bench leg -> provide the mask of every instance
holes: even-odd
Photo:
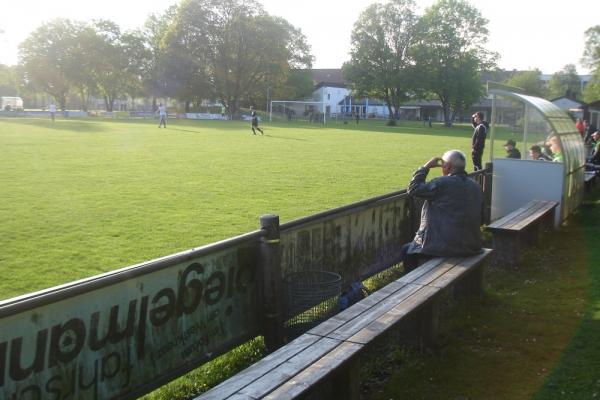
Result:
[[[432,347],[435,345],[439,328],[440,301],[437,297],[432,299],[411,315],[402,322],[398,330],[398,341],[409,346],[419,349],[426,347]]]
[[[493,233],[493,246],[494,250],[493,257],[493,265],[504,264],[512,265],[516,263],[520,256],[521,250],[521,244],[517,234],[507,232],[497,231]]]
[[[469,275],[462,279],[461,281],[454,285],[453,292],[455,299],[461,299],[473,297],[480,297],[483,295],[484,283],[484,264],[478,266],[475,270],[471,271]]]
[[[344,365],[339,372],[334,375],[331,383],[333,396],[330,398],[337,399],[359,400],[360,396],[360,370],[358,357],[354,357],[354,359]]]
[[[419,323],[419,331],[422,345],[426,347],[433,347],[436,343],[439,330],[440,302],[439,298],[435,298],[429,302],[420,310],[418,315]]]

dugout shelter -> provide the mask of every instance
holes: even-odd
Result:
[[[490,160],[493,164],[493,181],[491,219],[496,220],[534,199],[558,201],[559,206],[555,221],[557,225],[569,216],[580,204],[583,198],[586,152],[585,145],[570,116],[551,102],[538,97],[526,95],[522,89],[507,86],[493,82],[488,82],[487,90],[492,102],[492,110],[490,119],[489,146]],[[521,159],[507,159],[503,144],[510,139],[514,140],[522,155]],[[529,148],[533,145],[539,145],[553,161],[545,161],[533,160],[529,154]]]

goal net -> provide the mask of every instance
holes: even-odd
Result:
[[[272,100],[270,104],[269,120],[278,122],[295,122],[318,123],[326,123],[328,118],[326,114],[325,104],[323,102],[305,101]]]

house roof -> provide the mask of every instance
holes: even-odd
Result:
[[[314,84],[319,87],[325,86],[336,87],[347,87],[348,82],[343,78],[342,71],[341,67],[336,69],[310,69]]]
[[[582,102],[565,95],[549,100],[549,101],[554,103],[556,101],[564,99],[580,105],[586,104]]]

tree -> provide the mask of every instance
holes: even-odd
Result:
[[[344,76],[349,80],[355,94],[375,97],[385,100],[388,107],[391,124],[395,123],[401,103],[407,100],[411,92],[416,90],[411,49],[416,43],[416,38],[418,18],[414,11],[415,3],[411,0],[392,0],[385,4],[374,4],[370,6],[360,15],[353,28],[352,37],[351,60],[343,65]]]
[[[520,71],[514,74],[505,81],[505,84],[523,89],[526,94],[539,97],[544,97],[545,93],[544,87],[541,78],[541,71],[538,69],[528,71]]]
[[[255,1],[227,0],[187,0],[180,5],[173,25],[170,30],[168,43],[169,54],[173,55],[169,63],[170,69],[178,78],[175,82],[180,97],[189,96],[185,91],[191,86],[183,82],[200,84],[206,82],[212,96],[223,104],[231,115],[237,116],[242,100],[248,102],[251,98],[266,92],[268,87],[276,87],[286,81],[290,70],[294,68],[311,66],[312,56],[307,52],[309,48],[303,35],[283,19],[271,17]],[[194,90],[191,95],[208,97],[206,91]],[[185,49],[182,53],[178,48]]]
[[[565,96],[570,98],[577,99],[581,97],[581,81],[574,64],[566,64],[562,70],[554,74],[553,75],[548,83],[548,91],[547,95],[550,100],[558,97]]]
[[[166,95],[165,87],[168,76],[165,67],[165,54],[167,33],[171,25],[176,14],[177,6],[171,6],[161,15],[150,15],[146,21],[139,34],[144,40],[147,58],[143,64],[142,72],[141,87],[143,93],[148,96],[152,96],[152,104],[153,110],[156,110],[156,98],[162,96]]]
[[[583,96],[583,100],[589,103],[600,99],[600,25],[597,25],[586,30],[585,35],[586,39],[584,51],[584,55],[581,62],[592,71],[592,77],[584,90]]]
[[[96,20],[87,31],[88,35],[86,43],[93,49],[93,58],[88,67],[100,94],[104,97],[106,110],[113,111],[114,100],[119,96],[128,92],[138,92],[142,71],[142,64],[146,56],[143,41],[140,37],[132,33],[122,33],[119,27],[114,22],[106,20]]]
[[[5,96],[18,96],[19,93],[18,82],[16,67],[0,64],[0,95]]]
[[[489,51],[484,48],[488,38],[487,21],[478,10],[465,1],[459,0],[440,0],[427,9],[421,20],[421,31],[419,35],[420,41],[415,53],[416,63],[425,89],[436,96],[441,102],[446,126],[451,126],[456,115],[475,102],[483,93],[483,87],[480,82],[480,71],[492,69],[495,63],[496,54]]]
[[[19,58],[25,72],[25,79],[27,83],[51,95],[58,102],[61,109],[66,111],[66,97],[71,87],[70,74],[73,60],[71,44],[73,43],[73,38],[77,36],[77,26],[67,19],[56,19],[36,29],[19,47]]]

